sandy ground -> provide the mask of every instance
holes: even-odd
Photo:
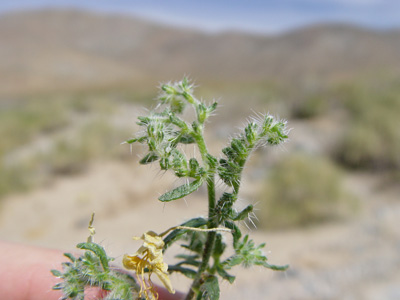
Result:
[[[367,175],[355,175],[347,178],[347,182],[364,202],[362,210],[354,220],[306,229],[280,232],[263,232],[253,229],[247,229],[257,242],[267,242],[266,248],[271,263],[292,265],[287,272],[275,272],[258,268],[245,269],[237,268],[234,273],[239,275],[233,286],[226,282],[221,283],[222,299],[242,299],[248,296],[257,299],[400,299],[400,238],[399,221],[400,215],[399,188],[393,187],[383,189],[379,180]],[[87,173],[79,176],[55,179],[51,185],[38,189],[27,194],[17,195],[4,199],[0,214],[0,239],[70,250],[74,250],[74,244],[85,240],[88,234],[87,225],[92,211],[96,212],[96,240],[106,247],[110,255],[120,259],[122,254],[134,252],[140,244],[130,238],[150,229],[160,232],[191,217],[207,214],[204,191],[186,199],[164,205],[154,199],[172,185],[174,179],[167,174],[161,176],[145,167],[137,167],[132,164],[104,163],[94,165]],[[181,290],[187,289],[188,282],[174,275],[172,284]],[[169,253],[166,259],[172,259],[174,253]]]

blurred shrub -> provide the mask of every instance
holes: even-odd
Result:
[[[130,154],[125,148],[120,146],[121,141],[125,140],[131,133],[118,128],[109,122],[112,118],[118,105],[129,102],[124,99],[120,99],[116,96],[111,99],[99,92],[74,95],[61,95],[33,96],[22,99],[0,100],[0,163],[0,198],[10,193],[22,191],[46,182],[57,174],[74,174],[85,170],[89,163],[95,160],[113,158],[125,158]],[[88,120],[87,125],[80,125]],[[37,145],[37,141],[42,145]]]
[[[2,108],[0,111],[0,136],[2,137],[0,140],[0,155],[3,155],[12,150],[18,147],[26,144],[33,140],[33,138],[42,133],[46,134],[50,133],[59,128],[67,125],[67,116],[60,102],[54,101],[42,101],[38,100],[33,101],[15,100],[16,103],[2,103]]]
[[[260,210],[258,213],[261,227],[270,229],[273,228],[284,228],[302,226],[323,222],[340,218],[344,216],[355,208],[355,203],[354,198],[349,196],[344,190],[341,184],[341,173],[335,165],[330,161],[322,157],[313,157],[302,154],[293,154],[284,159],[273,167],[260,194]]]
[[[0,199],[8,194],[18,192],[25,191],[30,188],[47,182],[53,179],[55,175],[73,175],[85,171],[92,162],[107,159],[125,159],[130,156],[126,148],[119,145],[130,133],[113,126],[105,120],[95,120],[78,129],[72,136],[63,138],[55,137],[49,147],[45,152],[38,152],[32,151],[29,156],[17,160],[13,159],[7,159],[7,161],[0,162]]]
[[[67,116],[64,111],[60,102],[55,101],[51,102],[38,100],[36,101],[28,101],[19,99],[7,102],[7,101],[1,102],[0,119],[0,198],[12,192],[26,190],[33,184],[34,178],[32,175],[32,166],[30,162],[10,162],[7,156],[16,150],[24,147],[31,142],[39,135],[51,134],[54,131],[67,125]]]
[[[42,164],[45,164],[48,173],[66,175],[76,174],[85,170],[91,162],[102,159],[124,157],[127,148],[120,147],[120,143],[130,135],[126,132],[115,128],[105,120],[97,120],[84,126],[73,138],[67,139],[58,139],[49,153],[41,157]]]
[[[31,184],[29,177],[26,166],[21,165],[19,166],[6,166],[2,164],[0,167],[0,199],[6,195],[12,192],[19,191],[23,191],[29,188]]]
[[[329,97],[328,93],[324,94],[322,91],[321,93],[307,94],[303,96],[298,96],[297,100],[292,104],[291,113],[292,117],[302,119],[306,119],[315,117],[322,114],[326,112],[328,108],[328,103]]]
[[[353,168],[388,169],[400,169],[400,132],[399,127],[400,105],[400,89],[398,85],[380,86],[369,87],[356,85],[342,89],[341,94],[343,103],[349,114],[349,123],[342,138],[334,152],[335,157],[345,165]]]

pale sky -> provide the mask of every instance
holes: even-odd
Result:
[[[400,28],[400,0],[278,0],[274,1],[266,0],[199,0],[195,1],[183,0],[0,0],[0,12],[26,9],[57,8],[77,8],[105,12],[129,14],[177,26],[190,27],[208,31],[235,30],[260,33],[273,33],[285,31],[299,27],[316,23],[331,22],[349,23],[379,29],[385,29]]]

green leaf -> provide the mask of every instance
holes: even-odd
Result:
[[[151,121],[152,120],[148,117],[143,116],[139,116],[138,119],[139,121],[136,123],[140,126],[147,126]]]
[[[179,199],[184,197],[194,192],[195,191],[202,185],[203,181],[202,179],[198,179],[190,183],[182,185],[166,193],[159,197],[159,200],[163,202],[168,202],[170,201]]]
[[[207,110],[206,106],[202,103],[199,103],[196,108],[197,115],[198,117],[198,121],[203,124],[207,117]]]
[[[183,267],[179,265],[172,265],[174,266],[169,266],[168,269],[169,272],[179,272],[186,276],[187,277],[191,279],[194,279],[196,276],[197,272],[191,269]]]
[[[219,258],[223,253],[226,247],[226,245],[222,240],[222,235],[218,233],[216,234],[216,238],[213,250],[213,257],[215,258]]]
[[[170,122],[178,127],[183,130],[187,130],[187,125],[184,120],[183,120],[175,115],[175,114],[171,112],[171,113],[168,114]]]
[[[210,106],[207,107],[207,111],[209,115],[216,110],[216,109],[218,105],[218,104],[217,102],[213,102]]]
[[[68,258],[73,262],[77,261],[76,260],[76,258],[70,253],[64,253],[64,256]]]
[[[242,235],[242,234],[239,227],[233,222],[229,221],[225,221],[225,227],[232,230],[233,241],[233,245],[236,250],[239,241]]]
[[[137,138],[133,138],[128,140],[127,140],[123,143],[127,143],[130,144],[134,143],[139,140]]]
[[[113,258],[108,257],[105,252],[103,247],[94,243],[81,243],[76,246],[80,249],[87,250],[78,259],[69,254],[65,256],[73,258],[73,262],[62,263],[63,272],[52,270],[53,275],[62,279],[62,281],[53,286],[53,289],[62,290],[63,294],[62,299],[70,299],[81,300],[85,299],[85,291],[86,287],[98,287],[109,292],[104,299],[122,299],[127,300],[140,299],[137,297],[140,290],[140,287],[132,276],[114,268],[109,268],[108,264]]]
[[[61,282],[56,284],[51,288],[54,290],[62,290],[64,287],[63,283]]]
[[[236,152],[239,157],[245,156],[247,153],[247,149],[245,144],[243,140],[234,138],[231,142],[231,148]]]
[[[157,160],[158,160],[159,157],[153,152],[151,152],[149,153],[139,161],[139,163],[144,165],[147,164],[151,163]]]
[[[219,160],[219,162],[218,173],[220,178],[229,186],[232,186],[233,183],[236,182],[240,181],[240,176],[242,171],[242,167],[236,163],[230,160],[222,159]]]
[[[175,265],[177,265],[181,266],[182,265],[189,265],[198,267],[201,263],[198,259],[200,256],[196,254],[197,255],[188,255],[182,254],[180,255],[176,255],[175,258],[182,259],[184,260]]]
[[[205,232],[198,232],[192,231],[187,233],[187,236],[188,244],[183,244],[180,246],[201,255],[203,253],[205,242],[206,244],[207,237],[207,233]]]
[[[190,158],[189,160],[189,164],[190,174],[191,176],[195,176],[198,172],[200,166],[198,162],[195,158]]]
[[[109,264],[108,266],[109,259],[107,256],[105,251],[104,248],[99,245],[95,243],[79,243],[77,246],[78,249],[82,249],[91,251],[92,252],[99,258],[101,263],[104,270],[104,271],[108,271],[109,269]]]
[[[219,265],[217,265],[217,269],[216,269],[218,274],[224,279],[228,281],[228,282],[232,284],[234,281],[236,277],[232,275],[231,275],[224,270],[223,265],[222,267],[219,263]]]
[[[175,171],[177,175],[184,175],[182,176],[177,176],[179,177],[183,177],[186,174],[187,170],[187,162],[184,155],[179,151],[177,149],[173,149],[171,153],[172,157],[172,166]]]
[[[289,267],[289,265],[285,265],[281,266],[268,264],[267,262],[264,262],[262,265],[265,267],[275,271],[284,271],[288,269]]]
[[[253,205],[249,205],[239,213],[232,219],[235,221],[239,221],[244,220],[247,216],[248,218],[249,212],[250,214],[253,210]]]
[[[172,94],[173,95],[177,93],[175,88],[173,86],[166,84],[165,84],[161,86],[161,89],[168,94]]]
[[[191,144],[195,142],[195,140],[191,135],[187,134],[183,134],[179,139],[179,142],[183,144]]]
[[[200,289],[201,294],[202,292],[202,299],[215,300],[219,300],[220,293],[219,284],[217,277],[212,275],[208,275],[204,282],[201,286]]]
[[[230,147],[226,147],[222,149],[222,153],[229,159],[231,160],[235,160],[237,156],[237,153]]]
[[[53,276],[57,277],[61,277],[62,276],[62,272],[58,270],[52,269],[51,272],[53,275]]]
[[[182,237],[189,230],[181,229],[177,229],[175,230],[174,230],[164,238],[164,244],[165,242],[164,251],[174,242]],[[183,226],[190,227],[194,227],[198,228],[207,224],[207,220],[203,218],[199,217],[200,218],[195,218],[185,222],[180,225]]]
[[[213,156],[209,154],[208,153],[206,157],[207,161],[207,162],[212,169],[216,169],[215,168],[218,164],[218,159]]]
[[[224,261],[224,266],[225,266],[229,269],[230,269],[235,266],[241,264],[243,261],[244,260],[240,257],[236,255],[232,256]]]
[[[258,137],[257,130],[258,126],[256,123],[252,122],[248,124],[248,125],[245,129],[245,136],[247,141],[249,145],[250,146],[254,145]]]
[[[235,254],[230,257],[223,262],[222,265],[225,269],[229,269],[237,265],[241,264],[245,267],[249,267],[254,265],[261,266],[274,270],[281,271],[287,270],[288,266],[281,266],[271,265],[267,263],[267,257],[263,254],[262,249],[265,245],[264,243],[256,246],[253,240],[249,239],[248,234],[242,240],[237,242],[234,246],[235,250]]]

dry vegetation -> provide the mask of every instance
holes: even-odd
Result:
[[[312,156],[298,153],[292,154],[284,158],[271,169],[259,197],[259,207],[260,211],[258,215],[261,226],[266,229],[277,228],[303,227],[334,220],[339,220],[346,216],[354,212],[356,204],[354,197],[347,192],[344,188],[339,168],[330,161],[324,157]]]
[[[400,39],[395,33],[379,33],[346,26],[320,26],[308,28],[277,37],[248,36],[233,33],[210,36],[195,32],[158,27],[148,23],[127,18],[86,14],[75,11],[40,11],[2,16],[0,36],[9,42],[3,45],[3,54],[0,58],[4,84],[2,89],[0,129],[3,138],[0,143],[0,153],[3,157],[0,167],[0,196],[45,183],[56,175],[72,175],[86,170],[89,164],[99,160],[120,159],[125,155],[114,147],[129,134],[129,124],[115,125],[121,109],[135,110],[138,103],[151,100],[150,85],[166,75],[191,70],[205,85],[201,90],[206,97],[222,96],[223,100],[236,102],[230,118],[221,117],[219,134],[224,135],[228,127],[237,125],[235,119],[242,117],[243,100],[257,108],[268,109],[292,120],[298,119],[305,123],[315,118],[335,119],[338,114],[344,115],[344,120],[336,124],[342,134],[335,137],[334,146],[319,153],[321,159],[309,158],[309,163],[290,158],[276,169],[294,169],[293,173],[287,178],[274,169],[267,184],[271,198],[266,220],[261,222],[271,227],[286,226],[281,214],[297,213],[289,223],[297,224],[333,218],[336,214],[335,208],[323,213],[315,208],[312,218],[304,203],[324,206],[323,198],[330,206],[339,201],[340,187],[336,182],[340,176],[335,171],[336,166],[328,161],[330,156],[345,168],[369,170],[399,170],[400,139],[396,125],[400,105],[397,72],[399,66],[388,61],[396,61]],[[151,83],[148,76],[162,56],[170,55]],[[392,75],[377,79],[368,73],[376,66]],[[286,185],[292,185],[284,192],[298,194],[301,186],[305,194],[298,198],[280,194]],[[62,80],[63,95],[54,91],[58,85],[53,80]],[[71,64],[77,56],[85,55],[84,64]],[[70,77],[66,77],[60,66],[68,64]],[[301,70],[308,76],[294,80],[293,76]],[[82,70],[94,73],[82,81]],[[31,66],[39,61],[46,63],[37,69]],[[218,81],[204,75],[220,74]],[[243,67],[238,55],[246,59],[246,68]],[[327,50],[331,55],[328,60],[321,56]],[[272,78],[271,70],[275,70],[279,80]],[[129,72],[121,71],[129,65],[133,66]],[[307,182],[313,182],[319,187],[317,192],[314,187]],[[245,73],[250,75],[245,81],[241,78]],[[130,88],[124,80],[130,80],[133,84]],[[18,82],[18,90],[9,89]],[[313,76],[320,73],[325,75],[317,79]],[[156,45],[159,55],[152,54]],[[95,68],[105,68],[106,73]],[[218,66],[211,63],[218,60]]]

